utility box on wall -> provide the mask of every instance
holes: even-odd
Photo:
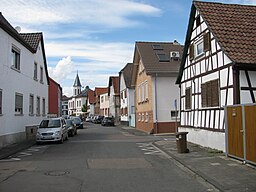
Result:
[[[30,125],[25,127],[26,135],[26,140],[35,140],[36,138],[37,131],[38,125]]]

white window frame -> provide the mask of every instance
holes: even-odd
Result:
[[[199,57],[203,55],[204,55],[205,51],[204,53],[204,45],[203,38],[199,39],[196,43],[195,41],[194,48],[195,52],[193,53],[195,53],[195,57]],[[198,48],[199,45],[203,46],[201,48],[201,49]],[[200,50],[200,52],[198,51]]]
[[[31,94],[29,96],[29,115],[33,115],[34,113],[34,96],[35,95]]]
[[[13,45],[12,44],[12,48],[11,52],[12,56],[12,60],[11,67],[16,70],[19,71],[20,71],[20,49]]]
[[[42,115],[46,115],[46,106],[45,103],[46,105],[45,98],[42,98]]]
[[[37,82],[38,78],[38,66],[37,62],[34,62],[34,78],[33,76],[34,80],[36,80]]]
[[[37,99],[36,102],[37,100],[36,105],[36,115],[39,116],[40,114],[40,97],[38,96],[37,95]]]
[[[15,95],[15,115],[23,115],[23,94],[19,93],[16,92]],[[18,97],[21,97],[21,103],[18,103]]]
[[[43,83],[43,68],[44,67],[40,66],[40,83]]]

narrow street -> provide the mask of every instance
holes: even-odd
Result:
[[[172,191],[194,191],[198,192],[203,191],[214,191],[205,184],[197,180],[181,169],[163,153],[155,148],[151,143],[156,140],[167,139],[165,138],[141,134],[133,134],[126,130],[118,127],[103,127],[100,125],[86,123],[83,129],[79,130],[78,135],[69,139],[62,144],[51,144],[35,145],[30,148],[18,153],[7,159],[0,160],[0,191],[3,192],[30,192],[35,191],[39,192],[52,191],[57,191],[77,192],[82,191],[97,192],[126,192],[136,191],[138,192],[147,191],[151,192]]]

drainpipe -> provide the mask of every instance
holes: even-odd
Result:
[[[155,77],[155,110],[156,124],[156,130],[155,128],[156,132],[157,134],[158,132],[158,116],[157,111],[158,113],[157,106],[157,78],[158,74],[156,72]]]

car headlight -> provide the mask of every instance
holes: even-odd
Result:
[[[41,135],[40,132],[36,132],[38,133],[35,135],[40,136]]]
[[[61,135],[61,132],[60,131],[56,131],[55,134],[56,135]]]

